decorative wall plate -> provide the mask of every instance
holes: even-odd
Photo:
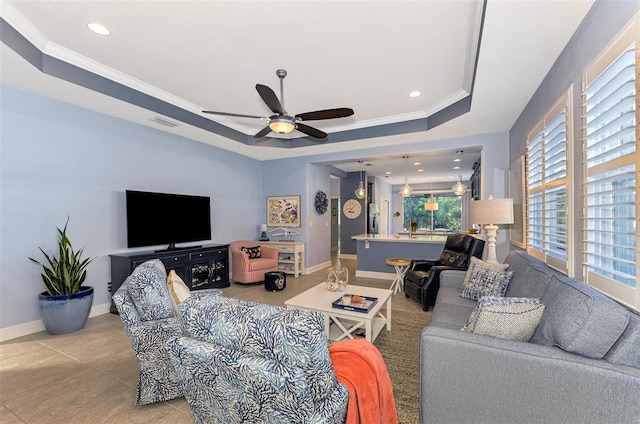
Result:
[[[326,194],[322,191],[321,190],[316,193],[314,205],[316,210],[319,214],[323,214],[326,213],[328,205],[328,200]]]

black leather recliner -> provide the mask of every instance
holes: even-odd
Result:
[[[438,259],[414,259],[405,275],[404,282],[405,297],[414,299],[420,303],[424,311],[435,304],[436,296],[440,286],[439,276],[443,270],[467,270],[472,255],[481,260],[485,242],[472,236],[463,234],[448,235],[443,251]]]

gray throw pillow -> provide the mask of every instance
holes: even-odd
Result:
[[[508,287],[510,281],[513,275],[513,271],[501,271],[475,265],[470,276],[468,286],[462,289],[461,297],[476,300],[480,299],[483,296],[488,296],[503,297]]]
[[[545,305],[541,303],[539,299],[523,298],[512,298],[484,296],[479,301],[477,306],[470,316],[462,331],[477,333],[510,340],[528,342],[534,333],[541,319],[545,309]]]
[[[510,264],[506,264],[492,263],[486,262],[473,256],[470,259],[470,264],[462,284],[462,289],[468,287],[470,278],[473,271],[473,268],[477,266],[499,271],[506,271]]]

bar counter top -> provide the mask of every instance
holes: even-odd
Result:
[[[447,238],[447,235],[400,235],[378,234],[361,234],[350,237],[357,241],[382,242],[391,242],[414,243],[437,243],[441,244],[445,242]]]

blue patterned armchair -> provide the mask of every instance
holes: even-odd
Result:
[[[346,387],[337,381],[331,361],[321,313],[284,308],[221,297],[198,298],[188,299],[180,305],[184,336],[170,338],[167,344],[171,358],[181,383],[184,394],[196,423],[275,423],[345,423],[349,394]]]
[[[161,261],[151,260],[138,266],[115,293],[113,299],[122,320],[123,326],[137,358],[140,368],[137,390],[136,404],[144,405],[169,400],[183,396],[177,376],[169,358],[165,342],[171,337],[182,335],[180,321],[175,315],[169,295],[166,270]],[[208,294],[215,293],[219,294],[220,290],[207,290]],[[191,295],[195,298],[202,296],[204,292]]]

